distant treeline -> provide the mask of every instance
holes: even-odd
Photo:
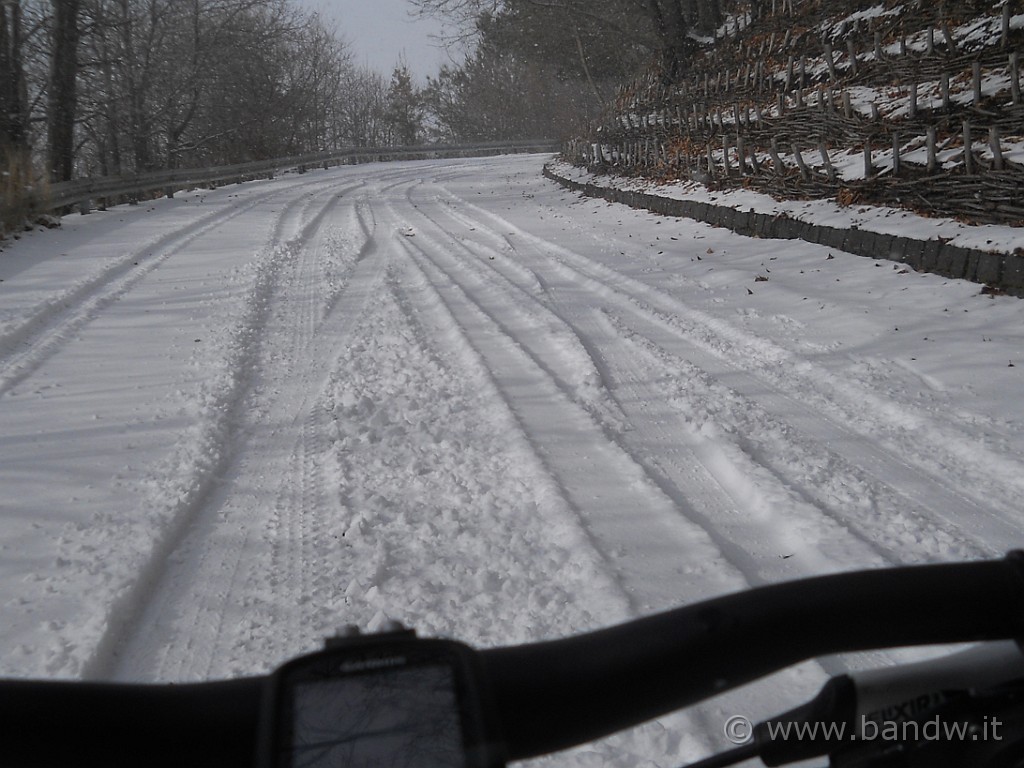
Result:
[[[408,108],[411,77],[400,65],[390,81],[381,74],[354,66],[340,31],[332,30],[316,15],[301,10],[285,0],[6,0],[0,6],[0,148],[10,165],[17,156],[31,155],[51,180],[228,163],[332,149],[344,145],[369,146],[408,142]]]
[[[671,70],[695,35],[721,22],[720,0],[457,0],[411,0],[422,12],[443,15],[461,34],[463,61],[444,67],[421,88],[402,61],[389,76],[353,64],[345,33],[289,0],[2,0],[0,12],[0,189],[9,197],[28,178],[58,181],[72,178],[234,163],[356,146],[408,145],[428,140],[459,142],[566,136],[587,120],[639,69],[658,61]]]

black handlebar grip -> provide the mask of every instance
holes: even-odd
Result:
[[[216,768],[253,766],[263,678],[250,678],[230,681],[177,685],[136,685],[71,682],[3,681],[0,685],[0,764],[6,768],[112,768],[118,766],[157,768]]]

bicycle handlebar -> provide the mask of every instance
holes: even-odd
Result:
[[[483,657],[495,695],[510,759],[528,758],[577,745],[681,708],[802,661],[829,654],[888,647],[1024,638],[1024,553],[1013,552],[1004,560],[962,564],[918,566],[830,575],[764,587],[711,600],[581,636],[544,643],[484,651]]]
[[[916,566],[831,575],[757,588],[567,639],[481,651],[510,760],[532,757],[578,745],[686,706],[807,659],[835,653],[903,646],[1024,638],[1024,553],[1013,552],[1003,560],[961,564]],[[179,685],[129,685],[69,682],[6,681],[0,684],[0,764],[28,768],[88,766],[253,766],[263,677],[230,681]]]

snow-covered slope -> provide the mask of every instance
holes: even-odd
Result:
[[[757,240],[574,196],[540,177],[542,156],[343,167],[65,219],[63,228],[5,243],[0,258],[0,671],[3,675],[188,681],[266,670],[345,623],[375,626],[386,617],[485,647],[555,637],[757,584],[851,568],[995,556],[1024,542],[1020,499],[1024,490],[1024,302],[979,294],[978,287],[797,242]],[[893,659],[881,653],[806,665],[694,710],[551,762],[562,765],[673,765],[725,744],[721,726],[731,713],[759,717],[795,704],[830,672]]]

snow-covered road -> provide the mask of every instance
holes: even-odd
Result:
[[[1024,542],[1024,357],[1024,303],[979,294],[978,287],[797,242],[761,240],[574,196],[540,177],[541,156],[349,166],[64,219],[63,229],[28,234],[0,251],[0,674],[179,681],[264,671],[346,623],[374,626],[387,618],[485,647],[560,636],[757,584],[858,567],[996,556]],[[720,728],[730,713],[759,717],[791,706],[844,666],[888,662],[891,653],[814,663],[554,762],[561,765],[673,765],[725,744]]]

